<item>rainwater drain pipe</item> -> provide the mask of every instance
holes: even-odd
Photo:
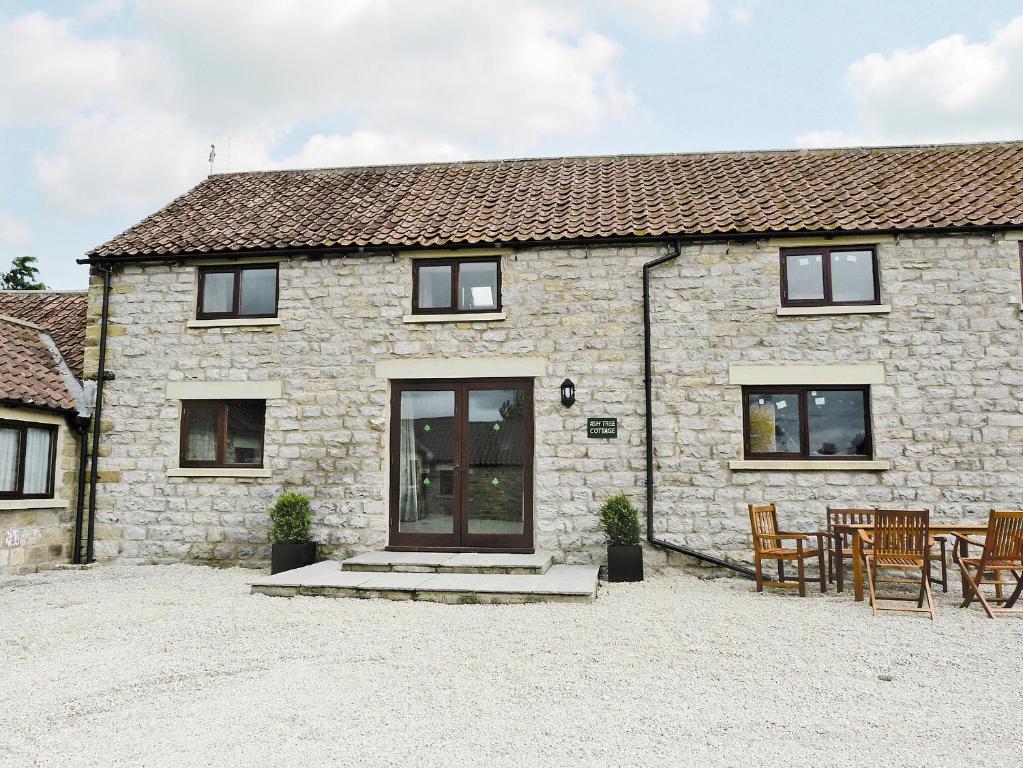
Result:
[[[755,573],[750,568],[677,544],[656,538],[654,532],[654,458],[653,435],[652,390],[652,354],[650,294],[650,273],[653,268],[677,258],[681,255],[682,240],[674,242],[673,250],[665,255],[645,263],[643,267],[644,355],[645,411],[646,456],[646,517],[647,539],[650,544],[657,547],[682,554],[712,565],[734,571],[750,579],[755,578]]]
[[[87,527],[85,564],[94,562],[95,521],[96,513],[99,446],[100,439],[104,385],[106,374],[106,359],[109,305],[112,265],[99,263],[95,268],[103,273],[103,292],[98,364],[93,422],[91,453],[89,500]]]

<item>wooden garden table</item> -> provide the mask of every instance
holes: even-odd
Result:
[[[872,523],[837,523],[833,526],[836,537],[843,534],[849,534],[853,544],[853,554],[852,558],[853,572],[854,594],[855,601],[863,601],[864,597],[863,582],[863,555],[862,538],[859,531],[872,531],[874,527]],[[965,535],[984,535],[987,531],[987,524],[937,524],[933,523],[928,526],[931,536],[958,534]],[[968,546],[965,541],[959,540],[958,544],[960,556],[968,556]],[[965,595],[967,587],[963,578],[963,592]]]

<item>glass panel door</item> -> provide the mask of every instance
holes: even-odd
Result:
[[[397,532],[402,539],[411,534],[424,545],[455,545],[457,533],[456,516],[458,506],[456,477],[457,465],[456,391],[449,389],[401,390],[398,401],[396,466],[392,473],[396,478]]]
[[[492,537],[521,537],[525,532],[525,489],[526,485],[525,446],[527,391],[523,388],[478,389],[471,386],[468,392],[468,419],[466,435],[467,465],[466,513],[468,538],[482,540]]]
[[[390,547],[419,549],[532,549],[532,488],[533,410],[531,380],[485,380],[481,381],[393,381],[390,437]]]

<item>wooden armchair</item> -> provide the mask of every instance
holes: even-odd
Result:
[[[930,553],[934,542],[929,533],[929,510],[893,510],[877,509],[874,514],[874,527],[872,536],[861,530],[860,535],[871,543],[871,550],[864,552],[871,606],[874,616],[880,610],[921,612],[928,613],[934,622],[936,616],[930,586]],[[882,584],[920,584],[920,590],[914,607],[879,604],[877,585]],[[919,571],[919,578],[880,578],[881,571]],[[915,599],[899,596],[888,596],[885,600],[911,600]]]
[[[848,533],[836,531],[834,526],[844,524],[873,524],[874,508],[857,509],[849,508],[833,508],[829,506],[826,511],[826,531],[829,544],[828,549],[828,582],[837,581],[837,591],[841,593],[844,589],[844,560],[853,558],[853,547],[852,536]]]
[[[953,556],[960,568],[967,587],[961,607],[968,607],[974,599],[978,600],[989,618],[995,618],[996,614],[1023,614],[1023,608],[1014,607],[1023,590],[1023,511],[1001,511],[991,510],[984,542],[959,534],[953,534],[960,543],[971,544],[983,548],[980,557]],[[996,595],[992,598],[986,597],[980,589],[981,585],[995,585]],[[1002,586],[1016,586],[1008,599],[1002,596]],[[1002,574],[1007,571],[1014,581],[1003,580]],[[1002,607],[993,607],[990,603],[1002,603]],[[970,568],[976,571],[971,575]]]
[[[748,504],[753,542],[757,592],[762,592],[764,586],[793,588],[797,587],[801,597],[806,595],[805,561],[810,558],[817,558],[821,593],[826,592],[827,582],[824,560],[823,532],[803,533],[779,530],[775,504],[758,505]],[[762,563],[764,559],[777,561],[778,581],[764,581]],[[785,580],[784,565],[786,560],[796,560],[798,580]],[[804,546],[812,537],[816,537],[816,548]],[[786,548],[782,543],[792,540],[795,544],[795,548]]]

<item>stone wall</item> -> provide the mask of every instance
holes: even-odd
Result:
[[[27,409],[0,407],[0,419],[27,422],[59,425],[55,478],[55,498],[51,500],[0,500],[0,575],[11,575],[35,572],[70,562],[73,548],[73,532],[77,487],[77,442],[74,434],[63,417],[51,413]]]
[[[125,266],[114,275],[108,367],[117,378],[107,384],[96,547],[99,559],[260,563],[267,559],[267,509],[283,489],[306,493],[313,499],[315,533],[326,555],[348,554],[385,545],[387,529],[386,437],[389,382],[375,377],[374,364],[384,358],[544,357],[547,374],[536,381],[535,493],[536,545],[566,561],[600,561],[603,551],[595,515],[603,499],[623,490],[644,506],[642,264],[666,252],[664,245],[638,248],[534,249],[503,256],[504,322],[403,323],[411,302],[411,259],[399,256],[283,260],[280,267],[280,325],[260,328],[186,328],[195,310],[195,266]],[[1018,243],[1007,238],[890,238],[878,247],[887,315],[778,317],[778,242],[708,244],[684,248],[681,257],[656,269],[653,280],[657,528],[666,538],[748,561],[746,502],[776,500],[786,525],[818,528],[827,502],[927,504],[942,518],[983,515],[991,505],[1020,505],[1023,424],[1018,400],[1023,384]],[[885,364],[887,383],[873,387],[875,455],[891,460],[891,471],[732,471],[727,461],[742,457],[739,388],[728,384],[729,362],[876,362]],[[168,477],[177,464],[179,404],[165,396],[168,381],[283,381],[283,398],[267,401],[266,478]],[[586,439],[586,416],[618,417],[617,440]],[[567,376],[577,384],[577,405],[561,407],[558,384]],[[97,322],[100,286],[94,279],[90,311]]]

